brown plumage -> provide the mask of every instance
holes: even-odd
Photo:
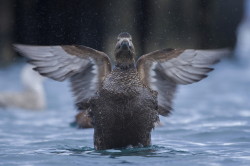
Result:
[[[89,116],[89,112],[87,111],[79,111],[79,113],[75,116],[75,120],[74,124],[76,123],[78,128],[93,128],[92,118]]]
[[[166,49],[160,50],[144,55],[135,63],[135,50],[133,45],[131,36],[127,33],[121,33],[118,37],[118,41],[114,50],[115,62],[113,68],[109,58],[105,53],[83,46],[37,46],[15,45],[15,49],[30,59],[30,63],[36,66],[35,70],[43,75],[58,81],[63,81],[69,78],[71,83],[76,105],[79,110],[86,113],[78,115],[79,123],[84,122],[90,122],[84,118],[89,117],[94,127],[94,143],[96,149],[104,149],[124,147],[129,145],[138,146],[148,146],[151,142],[150,134],[155,122],[159,120],[158,115],[168,116],[172,109],[172,102],[177,84],[190,84],[199,81],[207,76],[206,74],[213,69],[209,67],[218,61],[223,55],[229,52],[225,50],[214,50],[206,51],[198,50]]]

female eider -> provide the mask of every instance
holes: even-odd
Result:
[[[25,56],[30,59],[30,63],[36,66],[35,70],[42,75],[58,81],[63,81],[69,78],[71,83],[76,105],[79,111],[86,111],[91,118],[94,128],[94,143],[96,150],[125,147],[130,145],[135,146],[147,146],[151,144],[151,132],[154,127],[154,123],[159,121],[159,115],[166,116],[172,111],[172,101],[177,84],[190,84],[199,81],[207,76],[206,74],[212,70],[210,66],[215,63],[221,58],[225,50],[207,51],[187,49],[165,49],[152,52],[141,57],[135,62],[135,51],[130,34],[126,33],[120,33],[118,39],[114,52],[115,62],[113,69],[109,57],[104,53],[85,46],[77,45],[49,46],[41,46],[15,45],[16,50]]]

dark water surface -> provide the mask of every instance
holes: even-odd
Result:
[[[238,65],[224,62],[216,66],[216,70],[212,72],[208,78],[198,83],[192,85],[180,87],[175,100],[175,110],[171,116],[167,118],[160,118],[164,125],[156,128],[152,134],[152,146],[143,148],[111,149],[113,150],[97,151],[93,149],[93,129],[80,130],[70,126],[76,112],[73,106],[73,100],[70,93],[68,82],[60,83],[46,79],[45,88],[47,95],[48,108],[41,112],[35,112],[18,109],[0,109],[0,165],[5,166],[12,166],[16,165],[29,166],[45,166],[49,165],[56,166],[84,165],[88,166],[123,165],[132,165],[155,166],[159,165],[184,166],[206,165],[217,166],[224,165],[229,166],[250,165],[250,68],[243,68]],[[16,66],[5,69],[0,71],[0,91],[20,90],[22,86],[16,84],[20,82],[19,75],[23,63]]]

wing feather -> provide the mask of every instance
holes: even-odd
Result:
[[[77,45],[51,46],[38,46],[22,45],[18,44],[13,47],[21,54],[29,59],[28,62],[35,66],[34,70],[38,72],[42,75],[58,81],[63,81],[70,78],[73,95],[74,93],[76,103],[78,104],[84,101],[93,96],[98,89],[101,83],[105,77],[111,70],[111,65],[109,57],[104,53],[93,49],[88,47]]]
[[[164,116],[170,113],[172,105],[172,100],[174,96],[175,91],[178,84],[190,84],[201,80],[207,77],[207,73],[213,70],[211,66],[219,61],[224,55],[229,55],[230,51],[225,49],[215,50],[200,50],[186,49],[188,50],[180,49],[164,49],[162,50],[158,50],[142,56],[137,62],[137,69],[141,79],[144,84],[157,91],[158,91],[158,105],[160,109],[159,113]]]

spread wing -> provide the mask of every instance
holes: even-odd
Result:
[[[144,84],[148,86],[152,89],[158,91],[158,106],[159,114],[164,116],[168,115],[171,111],[172,101],[176,88],[178,84],[190,84],[201,80],[206,77],[208,72],[212,71],[211,65],[215,64],[223,56],[229,54],[229,51],[225,49],[217,50],[200,50],[186,49],[188,50],[180,49],[164,49],[162,50],[158,50],[142,56],[137,62],[137,69],[141,79]]]
[[[38,71],[42,75],[58,81],[63,81],[70,78],[73,93],[75,97],[75,102],[80,103],[93,96],[98,89],[101,83],[105,77],[111,70],[111,66],[109,58],[105,53],[98,51],[88,47],[77,45],[50,46],[40,46],[22,45],[14,45],[15,49],[24,56],[28,58],[30,63],[35,66],[34,70]]]

